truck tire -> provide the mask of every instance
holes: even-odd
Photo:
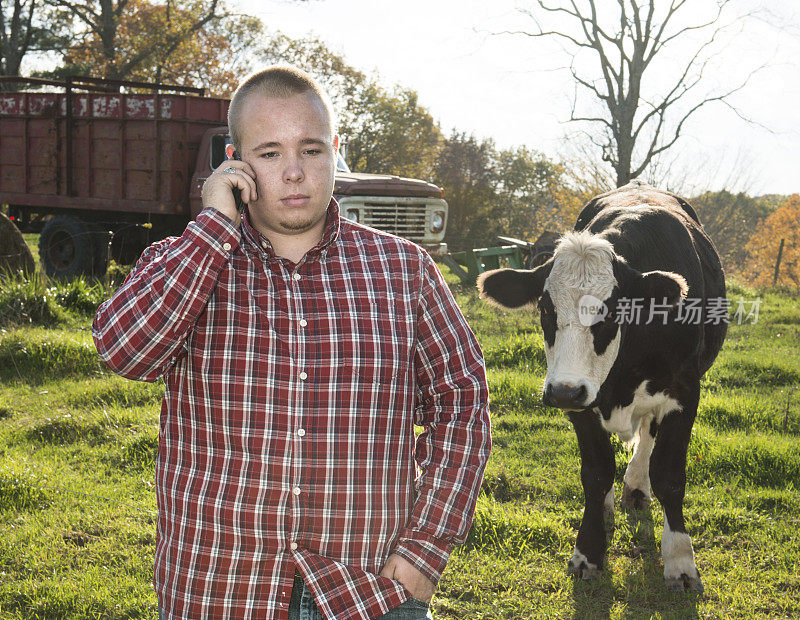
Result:
[[[86,222],[67,216],[56,216],[46,222],[40,235],[39,246],[40,259],[47,275],[56,278],[69,278],[83,275],[101,277],[107,269],[107,254],[104,248],[101,252],[99,245],[105,241],[105,236],[98,233]]]

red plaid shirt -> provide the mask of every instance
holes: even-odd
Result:
[[[109,367],[126,378],[148,381],[165,378],[156,469],[158,519],[154,582],[161,607],[169,618],[286,618],[295,570],[300,571],[325,618],[377,618],[410,597],[398,582],[378,575],[390,552],[400,554],[436,583],[451,551],[467,535],[490,447],[487,388],[481,351],[433,261],[415,244],[339,218],[338,206],[332,200],[322,241],[296,265],[274,255],[267,240],[250,226],[245,215],[239,228],[215,209],[205,208],[181,235],[150,245],[117,293],[99,308],[92,329],[98,352]],[[415,441],[414,425],[425,427]]]

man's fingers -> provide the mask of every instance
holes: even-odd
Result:
[[[253,178],[243,168],[235,168],[231,167],[235,172],[222,172],[231,188],[236,187],[241,190],[242,199],[246,204],[257,200],[257,186]]]

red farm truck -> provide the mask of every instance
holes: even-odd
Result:
[[[181,235],[187,223],[201,211],[201,189],[204,181],[224,160],[229,138],[226,123],[229,100],[205,97],[202,89],[87,78],[71,78],[66,81],[0,77],[0,82],[19,82],[16,92],[0,92],[0,203],[8,206],[8,215],[23,231],[40,231],[39,254],[46,274],[59,278],[83,274],[103,275],[111,258],[122,264],[133,263],[149,243],[170,235]],[[393,176],[351,173],[342,157],[338,161],[334,193],[340,204],[342,215],[370,226],[408,238],[436,254],[447,253],[444,239],[448,209],[441,189],[427,182]]]

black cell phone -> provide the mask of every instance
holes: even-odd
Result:
[[[234,198],[236,207],[239,213],[243,211],[245,204],[241,197],[241,190],[237,187],[233,187],[232,191]],[[238,161],[242,161],[239,156],[238,151],[234,150],[233,153],[232,158]]]

